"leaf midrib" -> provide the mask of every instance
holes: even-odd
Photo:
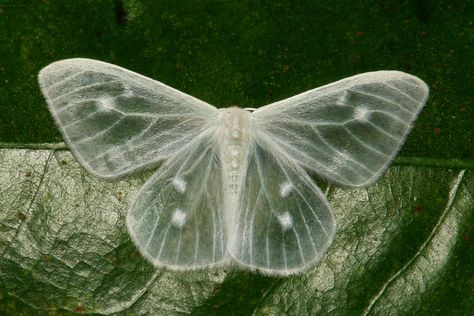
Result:
[[[448,215],[453,209],[453,204],[457,196],[458,190],[462,181],[464,178],[465,170],[460,171],[456,180],[453,184],[451,189],[449,193],[449,198],[447,202],[446,207],[440,217],[438,221],[425,241],[420,247],[419,249],[407,263],[395,273],[382,285],[380,289],[373,297],[364,311],[362,315],[369,315],[372,309],[385,292],[393,282],[413,264],[422,254],[425,251],[439,231],[441,227],[445,222]]]

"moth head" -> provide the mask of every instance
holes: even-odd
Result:
[[[220,122],[219,135],[224,138],[232,142],[240,142],[248,137],[249,133],[250,121],[250,112],[244,109],[234,106],[231,107],[219,109],[220,113]]]

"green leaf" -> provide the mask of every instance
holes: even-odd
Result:
[[[416,166],[392,166],[376,184],[364,189],[347,189],[329,186],[326,191],[335,213],[338,230],[333,244],[319,266],[303,274],[286,278],[265,277],[232,267],[182,273],[155,269],[138,254],[126,231],[125,217],[130,200],[151,173],[111,182],[89,176],[68,152],[51,149],[0,149],[0,313],[25,315],[84,313],[109,314],[193,314],[197,315],[228,314],[278,315],[417,314],[471,314],[474,310],[473,226],[474,208],[474,174],[473,170]]]

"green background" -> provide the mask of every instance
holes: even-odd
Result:
[[[453,175],[444,175],[451,166],[474,168],[474,59],[472,53],[474,45],[474,1],[236,1],[232,0],[192,1],[175,0],[155,1],[136,0],[64,1],[54,0],[14,1],[0,0],[0,142],[3,148],[32,147],[36,144],[60,142],[61,139],[38,88],[36,77],[39,70],[50,63],[64,58],[85,57],[110,62],[158,80],[218,107],[237,105],[244,107],[258,107],[342,78],[368,71],[391,69],[404,71],[422,78],[430,88],[430,98],[400,154],[399,163],[417,167],[416,172],[427,172],[432,179],[424,185],[432,189],[430,205],[418,209],[398,234],[386,256],[396,259],[379,262],[379,266],[369,271],[373,278],[348,282],[347,297],[338,298],[358,314],[368,305],[371,285],[385,279],[410,259],[445,213],[436,192],[450,192]],[[473,310],[474,302],[463,295],[474,295],[474,250],[469,242],[456,246],[456,258],[448,265],[442,285],[420,299],[420,306],[436,305],[426,313],[447,312],[467,315]],[[227,279],[212,297],[193,311],[229,311],[241,308],[251,314],[266,297],[282,288],[292,291],[306,291],[301,284],[244,273],[236,273]],[[0,299],[0,310],[31,312],[31,300],[8,295],[14,290],[2,283]],[[474,238],[472,217],[465,216],[464,228],[461,239],[465,241]],[[51,310],[83,312],[72,307],[74,298],[64,298],[65,303],[51,306]],[[462,196],[473,213],[472,195]],[[336,306],[332,314],[346,314],[350,312]],[[435,165],[440,169],[424,170],[427,165]],[[395,183],[401,183],[410,177],[401,176]],[[430,187],[434,181],[446,189]],[[438,170],[439,178],[431,175]],[[466,185],[472,187],[471,179]]]
[[[422,78],[431,88],[430,98],[401,154],[415,157],[470,159],[474,158],[474,91],[473,87],[474,69],[472,51],[474,46],[473,9],[472,1],[210,1],[175,0],[153,1],[10,1],[0,0],[0,142],[37,143],[59,141],[60,137],[47,110],[36,81],[38,71],[51,62],[70,57],[94,58],[119,65],[158,80],[219,107],[234,105],[258,107],[345,77],[368,71],[390,69],[405,71]]]

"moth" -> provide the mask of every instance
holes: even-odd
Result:
[[[233,107],[219,109],[159,82],[114,65],[90,59],[75,58],[54,62],[39,72],[39,83],[51,113],[72,153],[86,170],[97,177],[115,179],[162,164],[138,192],[128,212],[126,222],[130,236],[142,255],[157,267],[179,270],[199,269],[232,263],[267,274],[284,276],[301,272],[318,264],[333,240],[336,229],[335,218],[325,196],[307,173],[312,172],[332,183],[348,187],[362,187],[374,183],[387,168],[399,150],[428,97],[428,86],[417,77],[398,71],[381,71],[359,74],[256,109]]]

